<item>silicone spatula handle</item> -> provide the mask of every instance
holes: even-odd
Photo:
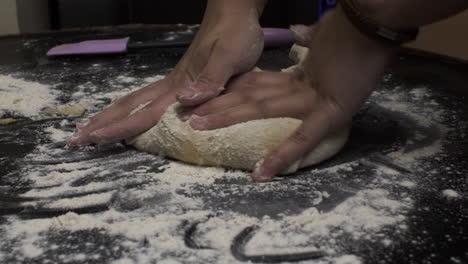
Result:
[[[288,29],[278,28],[263,28],[265,48],[270,48],[290,46],[294,43],[294,36],[292,32]],[[167,41],[145,42],[129,42],[129,49],[154,48],[177,47],[185,47],[191,45],[191,40],[186,40],[184,41]]]
[[[176,41],[130,42],[128,36],[127,38],[100,40],[90,40],[77,43],[64,44],[53,48],[47,52],[47,56],[70,55],[95,54],[124,53],[127,52],[129,48],[133,49],[150,48],[183,47],[189,46],[192,40]],[[270,48],[288,46],[292,45],[294,42],[294,35],[290,30],[277,28],[265,28],[263,29],[266,48]]]
[[[263,28],[264,36],[265,47],[269,48],[276,47],[290,46],[290,45],[294,44],[295,41],[294,36],[291,30],[287,29],[279,28]]]

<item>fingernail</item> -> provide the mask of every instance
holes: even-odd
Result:
[[[208,122],[207,118],[203,117],[195,117],[190,121],[190,125],[193,129],[198,130],[206,130],[208,127]]]
[[[179,94],[179,97],[185,99],[193,99],[198,96],[199,92],[193,88],[188,88],[190,89],[186,89],[182,90]]]
[[[269,179],[271,178],[266,175],[264,175],[264,171],[263,166],[264,160],[262,159],[255,164],[255,167],[253,172],[252,179],[257,182],[265,182],[271,180]]]
[[[81,129],[86,126],[90,123],[90,120],[88,119],[84,119],[86,120],[83,120],[76,125],[77,130],[78,129]]]
[[[307,26],[298,24],[299,25],[292,25],[290,26],[290,30],[299,35],[302,35],[307,34],[308,30],[308,27]]]

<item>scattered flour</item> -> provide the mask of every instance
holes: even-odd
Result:
[[[123,236],[131,241],[147,240],[152,249],[139,255],[124,259],[117,263],[124,263],[134,261],[141,263],[145,258],[164,261],[179,261],[180,259],[166,259],[163,252],[185,251],[184,239],[178,235],[181,224],[185,221],[200,221],[198,228],[200,234],[199,242],[214,248],[210,253],[197,252],[189,254],[195,259],[216,260],[217,263],[236,263],[229,253],[232,239],[246,227],[256,225],[261,227],[246,247],[246,254],[277,253],[298,253],[308,250],[322,250],[331,255],[331,260],[335,263],[360,263],[357,256],[343,256],[339,254],[333,258],[336,253],[338,241],[335,236],[345,232],[354,239],[374,239],[372,234],[376,234],[383,227],[397,225],[405,220],[404,213],[412,207],[412,202],[409,198],[400,200],[392,198],[387,190],[379,189],[364,189],[344,201],[331,211],[324,213],[312,207],[299,214],[286,216],[279,219],[272,219],[268,217],[258,218],[227,211],[214,212],[204,207],[204,203],[201,199],[180,194],[180,190],[190,191],[194,186],[211,186],[218,180],[228,177],[249,181],[249,175],[239,171],[226,171],[219,168],[201,168],[175,162],[160,166],[164,171],[160,173],[143,173],[147,168],[140,166],[132,176],[148,179],[149,183],[138,189],[127,190],[118,194],[121,199],[142,203],[143,208],[130,212],[120,211],[118,206],[99,214],[81,215],[71,212],[57,217],[33,220],[18,220],[14,217],[10,217],[10,230],[6,233],[9,238],[27,237],[31,238],[27,248],[29,255],[38,254],[41,249],[30,246],[38,243],[41,233],[65,230],[72,232],[83,230],[105,230],[107,234]],[[95,204],[113,204],[112,200],[116,193],[110,191],[102,194],[93,194],[71,199],[62,199],[40,205],[48,208],[78,208]],[[82,172],[64,172],[62,177],[57,176],[61,173],[55,170],[50,175],[56,175],[54,182],[62,182],[62,186],[49,190],[36,190],[25,193],[24,197],[33,196],[44,197],[69,192],[74,189],[67,185],[69,181],[97,173],[95,167]],[[324,192],[319,194],[320,199],[312,202],[318,205],[323,199],[334,195]],[[43,182],[41,174],[34,174],[29,178]],[[323,247],[311,247],[317,240],[323,241]],[[88,191],[94,189],[97,183],[90,183]],[[268,190],[275,187],[271,186],[263,190]],[[139,248],[138,244],[131,247]]]
[[[25,242],[22,246],[22,252],[26,258],[34,258],[40,256],[42,253],[43,255],[43,250],[32,243],[29,243]]]
[[[65,132],[64,130],[55,128],[52,126],[46,128],[42,131],[49,133],[50,134],[49,137],[53,142],[60,142],[68,140],[71,137],[72,133],[70,132]]]
[[[4,115],[6,112],[10,112],[16,115],[28,117],[33,117],[38,115],[40,110],[45,107],[50,106],[56,103],[57,90],[55,92],[50,86],[38,83],[39,82],[31,82],[21,79],[17,79],[8,75],[0,75],[0,117]]]
[[[449,189],[447,189],[442,191],[442,195],[448,199],[457,199],[461,197],[461,195],[457,192],[455,190]]]
[[[47,248],[42,244],[44,235],[61,231],[76,232],[80,231],[103,232],[110,236],[122,236],[125,241],[121,243],[133,253],[112,262],[116,264],[147,263],[237,263],[230,253],[231,240],[247,226],[260,226],[245,248],[247,254],[295,253],[313,250],[322,250],[329,254],[328,258],[313,263],[359,264],[362,260],[357,256],[340,251],[340,236],[347,236],[354,240],[376,242],[388,246],[394,242],[380,231],[387,227],[402,234],[408,229],[406,214],[414,205],[410,196],[401,197],[391,192],[391,187],[398,185],[412,190],[418,183],[393,169],[378,165],[375,175],[376,179],[342,201],[335,207],[325,212],[317,208],[337,194],[318,189],[310,191],[310,207],[296,214],[281,215],[277,218],[251,216],[234,211],[210,208],[209,203],[196,195],[198,190],[220,201],[234,199],[232,195],[241,193],[240,189],[263,194],[282,193],[282,182],[240,185],[219,182],[248,182],[251,176],[245,172],[208,167],[196,167],[171,161],[153,167],[147,164],[158,164],[161,158],[139,153],[130,157],[110,159],[101,158],[96,160],[41,166],[26,166],[21,173],[36,187],[20,196],[37,199],[23,204],[34,208],[57,209],[70,209],[96,205],[108,206],[109,210],[94,214],[77,214],[70,211],[56,217],[28,220],[13,216],[6,216],[5,240],[17,240],[21,242],[21,252],[27,258],[38,258]],[[0,75],[0,106],[26,116],[34,116],[44,107],[55,103],[55,93],[47,86],[36,83],[31,83]],[[113,91],[101,92],[90,83],[82,85],[72,98],[79,101],[93,90],[90,101],[94,103],[103,97],[114,99],[163,78],[159,75],[141,80],[123,74],[108,83],[118,88]],[[379,96],[386,98],[380,105],[392,110],[406,113],[424,127],[428,127],[441,118],[442,112],[420,112],[413,109],[397,95],[380,92]],[[405,165],[417,163],[422,157],[432,156],[443,151],[441,140],[424,148],[408,152],[399,150],[387,155]],[[183,235],[188,223],[198,222],[196,233],[197,243],[208,246],[211,250],[194,250],[186,247]],[[311,172],[338,175],[344,172],[352,173],[359,162],[355,161]],[[53,142],[61,142],[71,134],[56,127],[46,127],[45,131]],[[28,157],[39,160],[48,154],[59,156],[61,150],[51,149],[44,145],[39,145],[36,153]],[[81,253],[62,257],[67,261],[89,261],[96,256]],[[33,99],[26,96],[30,90],[40,91],[44,97],[34,101],[32,105],[18,104]],[[413,90],[409,95],[414,101],[423,98],[429,93],[425,88]],[[456,191],[447,189],[441,193],[450,199],[461,197]],[[23,98],[14,106],[11,101],[2,102],[8,98]],[[128,189],[123,186],[132,183],[143,183],[137,187]],[[414,140],[425,140],[424,135],[416,133]],[[78,193],[86,193],[73,198],[59,197]],[[0,251],[0,260],[10,253]],[[13,86],[20,90],[20,95],[13,93]],[[91,179],[110,178],[106,182]],[[74,185],[78,180],[84,180],[82,185]],[[143,165],[131,167],[137,161]],[[442,129],[442,138],[447,131]]]
[[[361,262],[361,260],[357,257],[354,255],[345,255],[336,259],[334,263],[337,264],[360,264]]]
[[[412,189],[413,188],[416,186],[416,183],[412,181],[406,180],[402,180],[404,181],[400,181],[398,184],[401,186]]]

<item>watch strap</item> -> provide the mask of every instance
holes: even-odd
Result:
[[[419,33],[419,29],[418,28],[406,30],[397,30],[381,25],[369,18],[362,12],[358,3],[354,0],[341,0],[339,3],[351,23],[360,31],[364,34],[372,38],[386,43],[393,46],[399,46],[405,43],[412,41],[416,39]]]

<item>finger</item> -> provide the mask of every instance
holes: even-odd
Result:
[[[198,107],[193,111],[193,115],[202,116],[215,113],[220,112],[226,109],[248,103],[249,99],[241,93],[228,93],[215,98],[214,98]]]
[[[232,60],[227,57],[227,53],[224,48],[220,47],[217,41],[213,48],[213,50],[206,65],[198,76],[194,84],[187,88],[177,93],[177,100],[183,105],[197,105],[207,101],[210,99],[215,97],[222,92],[226,83],[233,74]]]
[[[213,99],[199,106],[194,110],[193,114],[200,116],[217,113],[233,107],[252,102],[262,101],[281,96],[287,96],[291,95],[291,91],[285,89],[288,85],[282,75],[277,73],[273,74],[266,72],[261,73],[248,73],[234,79],[228,84],[227,93]]]
[[[99,144],[102,143],[107,143],[114,142],[129,138],[139,134],[153,127],[158,122],[168,106],[175,102],[175,97],[172,95],[162,98],[156,102],[151,103],[140,111],[118,122],[114,123],[90,133],[86,139],[87,142]]]
[[[197,130],[211,130],[225,127],[252,120],[280,117],[286,117],[301,118],[300,116],[304,111],[304,105],[300,103],[297,103],[304,99],[297,95],[291,95],[287,97],[279,96],[266,100],[254,101],[250,103],[243,104],[210,114],[203,116],[199,116],[195,117],[190,121],[190,125]]]
[[[299,159],[308,151],[317,146],[320,141],[324,138],[329,130],[329,122],[322,112],[315,112],[310,115],[294,133],[283,143],[275,150],[268,154],[264,160],[257,167],[252,176],[253,180],[262,182],[271,180],[276,175],[284,171],[295,161]]]
[[[299,45],[307,47],[313,37],[316,28],[315,26],[297,25],[292,25],[291,24],[290,29],[293,33],[296,43]]]
[[[87,120],[82,121],[81,123],[77,125],[77,131],[68,144],[72,146],[78,146],[86,144],[85,138],[92,132],[123,119],[127,117],[133,110],[143,104],[147,103],[151,99],[155,99],[161,96],[167,92],[167,87],[162,81],[148,86],[131,94],[119,99],[107,108]]]

